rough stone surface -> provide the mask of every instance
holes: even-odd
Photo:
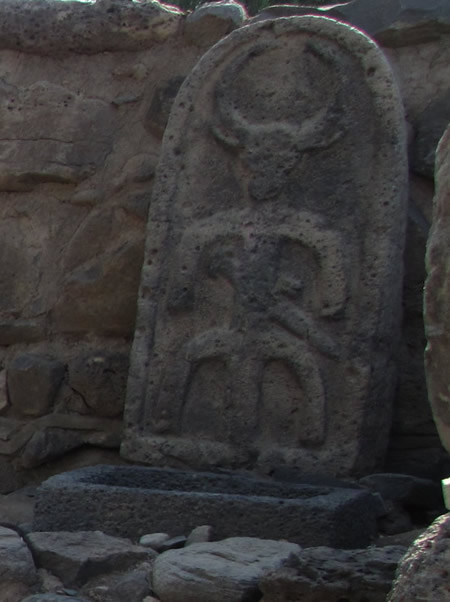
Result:
[[[148,243],[144,264],[127,400],[126,439],[121,451],[127,458],[153,464],[181,462],[192,467],[291,464],[336,475],[367,470],[384,456],[389,428],[394,370],[392,356],[398,330],[401,247],[404,233],[406,172],[403,119],[390,69],[376,46],[361,34],[333,21],[312,17],[258,23],[236,31],[207,53],[184,83],[171,113],[149,216]],[[156,287],[162,292],[156,300],[153,293]]]
[[[412,163],[412,169],[420,175],[433,179],[434,175],[435,159],[435,155],[438,144],[446,129],[450,121],[450,92],[449,90],[428,105],[417,118],[415,124],[415,139],[413,144]]]
[[[38,54],[63,54],[74,50],[88,54],[111,51],[128,51],[151,47],[162,42],[177,32],[182,14],[175,6],[162,5],[158,2],[122,2],[118,0],[105,0],[98,2],[61,2],[53,0],[3,0],[1,26],[0,31],[1,49],[16,49],[18,45],[23,51]]]
[[[151,550],[133,544],[127,539],[111,537],[99,531],[80,532],[74,533],[59,531],[61,532],[34,532],[28,534],[28,542],[38,565],[43,566],[59,577],[65,586],[80,586],[102,573],[112,572],[119,567],[123,570],[144,561],[149,561],[157,554]]]
[[[165,84],[154,91],[147,115],[144,122],[145,127],[154,135],[162,139],[168,120],[171,108],[179,89],[185,78],[182,76],[177,76],[169,79]]]
[[[446,449],[450,452],[450,375],[448,370],[450,351],[450,273],[449,269],[450,227],[450,128],[448,128],[439,146],[436,163],[436,192],[433,209],[433,221],[427,245],[427,277],[424,296],[425,305],[424,314],[427,343],[425,358],[429,398],[440,437]]]
[[[199,526],[192,530],[188,537],[186,542],[186,546],[188,546],[197,543],[204,543],[213,540],[213,528],[209,525],[203,525]]]
[[[24,540],[13,530],[0,526],[0,589],[2,602],[20,602],[27,594],[31,593],[31,589],[36,583],[37,579],[36,572],[32,556]]]
[[[379,499],[366,491],[302,485],[296,486],[241,476],[154,469],[155,468],[97,466],[62,474],[47,480],[36,492],[34,530],[101,530],[107,533],[139,540],[142,535],[152,531],[186,536],[196,527],[206,521],[212,526],[217,539],[234,536],[247,536],[277,539],[282,538],[307,546],[322,545],[333,547],[357,548],[369,545],[374,538],[379,507]]]
[[[373,492],[378,492],[384,499],[403,503],[406,506],[414,506],[418,508],[433,509],[442,507],[443,499],[440,484],[428,479],[418,478],[411,475],[383,473],[385,474],[374,474],[360,479],[359,483],[370,488]]]
[[[409,219],[405,252],[405,274],[403,296],[403,317],[399,383],[395,404],[390,450],[384,470],[392,472],[405,472],[428,478],[439,478],[449,474],[448,455],[440,444],[427,398],[423,353],[426,344],[423,325],[423,290],[425,275],[424,257],[428,231],[431,221],[434,180],[411,173],[410,181]],[[429,40],[422,43],[411,42],[405,46],[383,47],[393,68],[400,87],[409,131],[409,154],[411,159],[415,156],[433,156],[434,150],[430,145],[432,136],[424,133],[432,133],[435,128],[424,126],[424,117],[431,114],[427,109],[448,93],[448,82],[450,78],[450,33],[441,33],[432,21],[428,21]],[[437,124],[437,116],[431,122]],[[422,5],[433,6],[427,2]],[[422,16],[428,14],[424,9]]]
[[[19,602],[90,602],[85,598],[77,595],[73,596],[69,596],[57,594],[49,593],[39,593],[27,597]]]
[[[7,495],[0,495],[0,520],[4,522],[19,525],[25,523],[31,523],[33,519],[34,509],[34,502],[35,488],[25,488],[27,489],[18,490]]]
[[[105,350],[79,357],[69,365],[69,387],[80,395],[88,408],[98,416],[111,417],[122,415],[128,371],[128,357],[121,353],[112,353]]]
[[[285,567],[273,571],[263,577],[260,582],[260,588],[264,594],[260,602],[287,602],[295,600],[306,602],[337,602],[341,600],[348,602],[384,602],[392,584],[397,565],[407,548],[399,546],[392,546],[379,549],[373,548],[351,551],[338,550],[322,547],[305,549],[288,560]]]
[[[7,381],[9,400],[15,412],[27,416],[41,416],[51,411],[55,399],[56,393],[64,375],[65,367],[63,363],[52,358],[33,354],[21,354],[15,358],[8,368]]]
[[[24,423],[13,419],[0,418],[0,453],[10,456],[20,451],[20,459],[18,466],[33,468],[43,463],[56,458],[69,451],[80,447],[85,444],[108,448],[117,448],[120,442],[122,426],[121,421],[112,419],[75,415],[53,413],[38,418],[31,422]],[[7,493],[10,489],[3,488],[3,493]]]
[[[200,5],[191,13],[186,16],[184,32],[187,39],[200,46],[211,46],[233,30],[242,25],[247,17],[246,11],[242,4],[232,0],[224,2],[208,2]]]
[[[223,541],[196,544],[182,550],[175,550],[167,552],[156,559],[153,571],[152,582],[153,589],[162,602],[232,602],[237,602],[241,600],[255,601],[259,599],[258,581],[264,573],[279,566],[292,555],[301,551],[298,545],[285,542],[244,538],[231,538]]]
[[[447,0],[376,0],[353,0],[355,1],[338,3],[330,2],[328,6],[316,6],[312,4],[305,6],[301,3],[297,6],[283,5],[270,6],[264,9],[254,20],[289,16],[314,14],[338,19],[357,27],[387,46],[405,46],[417,43],[424,43],[435,40],[439,35],[450,33],[450,8]]]
[[[450,554],[450,514],[445,514],[436,520],[411,546],[398,567],[395,581],[392,590],[387,599],[390,602],[442,602],[450,598],[450,581],[449,576]]]
[[[9,117],[3,129],[3,135],[6,140],[2,142],[0,182],[0,190],[5,192],[33,190],[39,183],[49,182],[71,184],[79,183],[94,173],[102,164],[105,155],[111,152],[112,136],[107,122],[114,118],[114,108],[99,100],[89,99],[79,94],[74,94],[70,89],[43,81],[39,81],[27,87],[3,84],[0,90],[0,101],[3,108],[8,111]],[[46,138],[48,124],[53,122],[57,118],[59,122],[58,136],[50,139]],[[21,137],[24,122],[27,124],[26,136]],[[78,129],[75,137],[74,120]]]
[[[220,36],[225,22],[233,27],[240,21],[239,9],[233,8],[237,21],[224,20],[199,9],[196,17],[153,2],[102,0],[90,3],[44,0],[3,0],[0,4],[0,35],[2,132],[0,160],[0,252],[2,259],[0,274],[0,418],[12,423],[17,417],[6,392],[6,373],[14,358],[24,353],[47,356],[68,365],[78,356],[110,350],[128,354],[135,321],[137,292],[144,247],[144,230],[161,140],[176,91],[206,48],[199,33]],[[365,0],[326,10],[309,7],[269,8],[270,17],[306,12],[334,16],[360,25],[382,42],[401,89],[410,135],[410,154],[418,173],[411,177],[410,217],[407,237],[403,335],[400,358],[401,369],[389,453],[384,470],[439,477],[450,474],[449,455],[441,448],[427,399],[423,363],[423,329],[422,312],[423,256],[433,197],[429,166],[436,137],[446,114],[446,97],[450,77],[449,4],[444,0]],[[62,470],[79,466],[82,454],[96,453],[107,463],[111,452],[104,448],[89,448],[89,438],[76,437],[83,447],[64,448],[60,432],[51,454],[25,468],[20,456],[27,440],[43,425],[28,414],[0,437],[0,490],[6,492]],[[71,390],[65,377],[53,410],[73,417],[76,425],[80,414],[93,414],[80,395]],[[26,454],[43,448],[42,439],[36,437]],[[68,440],[74,441],[73,428],[67,419],[62,429],[69,429]],[[191,25],[200,28],[196,37],[186,34]]]
[[[84,445],[91,445],[109,448],[117,448],[121,439],[121,425],[119,421],[78,416],[77,419],[64,417],[59,420],[57,413],[45,418],[56,416],[56,420],[43,420],[37,424],[30,425],[36,430],[29,432],[31,436],[21,452],[20,459],[21,466],[25,468],[33,468],[51,460],[61,457],[70,451],[79,448]],[[18,439],[22,439],[25,434],[22,430]]]

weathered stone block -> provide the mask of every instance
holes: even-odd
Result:
[[[135,545],[126,539],[112,537],[99,531],[89,532],[74,533],[66,532],[37,532],[28,534],[28,541],[36,561],[40,566],[44,566],[63,581],[64,585],[81,585],[102,573],[119,569],[126,569],[140,562],[150,560],[156,556],[156,552],[147,548]]]
[[[425,359],[427,383],[429,398],[440,437],[444,446],[450,453],[450,374],[449,370],[450,344],[450,262],[449,254],[450,244],[450,127],[441,140],[437,153],[435,179],[437,188],[434,201],[432,226],[428,240],[426,257],[427,271],[424,298],[424,315],[427,344]]]
[[[399,327],[401,263],[405,221],[406,155],[403,117],[399,97],[388,65],[375,44],[359,32],[333,21],[316,17],[295,17],[254,24],[234,32],[210,50],[186,79],[175,101],[165,136],[151,207],[127,400],[127,431],[122,453],[126,458],[152,464],[181,464],[193,467],[299,465],[305,470],[341,474],[368,471],[383,458],[389,430],[394,374],[393,358]]]
[[[143,467],[96,466],[61,474],[49,479],[39,488],[36,498],[34,530],[100,530],[113,535],[130,537],[136,539],[149,532],[169,533],[176,536],[189,534],[193,529],[206,521],[212,526],[215,539],[236,536],[245,536],[289,540],[304,546],[326,545],[332,547],[354,548],[368,546],[376,533],[376,519],[379,509],[379,499],[364,490],[314,486],[285,484],[243,476],[168,470]]]
[[[218,542],[199,543],[184,549],[167,552],[156,559],[152,577],[153,589],[162,602],[208,602],[212,599],[216,602],[236,602],[240,600],[256,601],[260,599],[260,592],[258,588],[258,580],[268,571],[278,568],[292,556],[300,552],[300,547],[289,542],[272,540],[263,540],[243,537],[228,539]]]
[[[417,173],[431,179],[434,177],[435,157],[437,147],[440,140],[443,135],[450,120],[450,91],[448,91],[437,98],[419,115],[415,121],[416,132],[412,147],[411,167]]]
[[[26,353],[17,356],[10,364],[7,371],[7,382],[9,399],[13,409],[24,416],[41,416],[51,411],[56,394],[64,375],[65,367],[62,362],[46,356]]]
[[[143,248],[142,239],[138,235],[137,240],[125,241],[114,247],[100,257],[96,256],[71,271],[64,280],[60,296],[53,310],[53,316],[58,330],[67,333],[84,333],[93,332],[100,335],[113,336],[132,336],[136,312],[136,299],[142,261]]]
[[[122,413],[125,399],[125,393],[129,362],[128,355],[101,350],[96,353],[88,353],[78,357],[69,364],[69,384],[72,389],[81,396],[84,402],[91,412],[99,416],[110,417],[118,416]]]

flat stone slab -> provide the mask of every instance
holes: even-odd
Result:
[[[138,539],[145,533],[162,532],[174,535],[188,534],[195,526],[207,524],[212,526],[215,539],[240,536],[277,539],[284,539],[305,546],[325,545],[331,547],[352,548],[368,546],[375,534],[379,500],[366,490],[284,484],[250,477],[138,467],[96,466],[60,474],[49,479],[37,490],[33,531],[85,531],[100,530],[107,534]]]
[[[113,537],[98,531],[81,531],[77,532],[57,531],[50,532],[36,532],[28,534],[28,543],[32,551],[34,558],[38,565],[44,567],[59,578],[67,586],[79,586],[105,572],[117,570],[125,570],[141,562],[150,561],[156,556],[156,552],[148,548],[133,544],[127,539]]]

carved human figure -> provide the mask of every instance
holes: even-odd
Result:
[[[269,107],[265,107],[263,124],[245,113],[248,94],[233,94],[236,77],[250,58],[244,55],[223,76],[215,91],[218,118],[212,126],[213,136],[240,156],[236,166],[243,186],[241,203],[245,208],[218,212],[197,221],[183,233],[173,260],[168,283],[167,308],[171,314],[188,312],[199,325],[172,358],[153,407],[153,431],[198,434],[227,441],[263,437],[266,442],[271,439],[295,446],[319,444],[324,441],[326,425],[326,397],[316,354],[336,359],[339,355],[337,342],[319,322],[342,317],[348,292],[345,250],[339,233],[327,227],[323,218],[310,212],[290,208],[280,195],[292,171],[301,160],[301,153],[334,145],[343,133],[329,115],[337,109],[338,100],[334,92],[319,100],[311,89],[296,109],[297,120],[299,111],[307,116],[300,125],[290,119],[268,121]],[[309,43],[305,48],[303,69],[309,76],[320,70],[329,72],[330,82],[335,78],[332,71],[334,64],[323,45]],[[269,405],[274,399],[267,399],[267,375],[274,366],[277,372],[284,372],[289,381],[289,390],[275,412]],[[204,385],[196,386],[202,372],[209,371],[215,362],[215,379],[224,378],[221,400],[212,401],[210,393],[200,392]],[[218,312],[207,291],[210,280],[220,280],[222,288],[229,291],[226,312]],[[207,320],[205,304],[212,306],[213,320]],[[267,82],[265,78],[263,91],[267,95]],[[216,364],[221,363],[220,376]],[[174,401],[175,390],[179,401]]]
[[[289,463],[313,469],[320,463],[335,474],[351,471],[364,455],[362,449],[377,436],[387,437],[389,412],[374,421],[372,407],[376,397],[386,409],[390,393],[390,343],[395,334],[392,324],[398,310],[397,286],[387,262],[398,259],[403,225],[403,133],[400,113],[394,110],[395,93],[386,63],[371,42],[340,24],[321,19],[292,18],[245,28],[208,53],[180,90],[168,127],[150,214],[148,243],[142,285],[128,400],[129,435],[123,447],[127,456],[154,463],[169,459],[192,466]],[[393,285],[392,312],[380,315],[384,287]],[[151,290],[160,296],[150,301]],[[381,84],[392,86],[379,92]],[[390,146],[383,144],[389,134]]]

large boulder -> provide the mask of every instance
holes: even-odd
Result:
[[[450,453],[450,373],[449,369],[450,347],[450,188],[450,128],[448,128],[438,147],[435,173],[436,189],[433,212],[433,221],[427,245],[426,261],[428,274],[425,286],[425,305],[424,314],[426,334],[428,340],[425,356],[428,393],[438,431],[444,445]]]
[[[2,602],[21,602],[24,597],[33,591],[33,587],[37,584],[37,576],[35,567],[31,553],[22,537],[14,530],[0,526],[0,598]]]
[[[150,561],[156,556],[155,552],[147,548],[135,545],[130,540],[108,536],[100,531],[88,532],[35,532],[28,534],[28,542],[37,564],[45,568],[61,579],[65,586],[81,586],[91,579],[103,573],[126,569],[145,561]]]
[[[445,514],[437,519],[411,546],[398,567],[395,581],[387,602],[444,602],[450,598],[449,568],[450,564],[450,514]]]
[[[293,555],[301,552],[298,545],[287,542],[249,538],[231,538],[222,541],[194,544],[184,549],[168,551],[158,557],[155,562],[152,579],[153,589],[162,602],[236,602],[242,601],[255,602],[260,599],[261,592],[258,587],[259,579],[268,571],[279,567]]]
[[[291,558],[287,565],[264,576],[259,585],[264,595],[260,602],[289,602],[294,600],[304,602],[362,602],[384,602],[391,587],[397,565],[407,548],[401,546],[389,546],[382,548],[371,548],[348,551],[321,547],[304,549],[297,557]]]

